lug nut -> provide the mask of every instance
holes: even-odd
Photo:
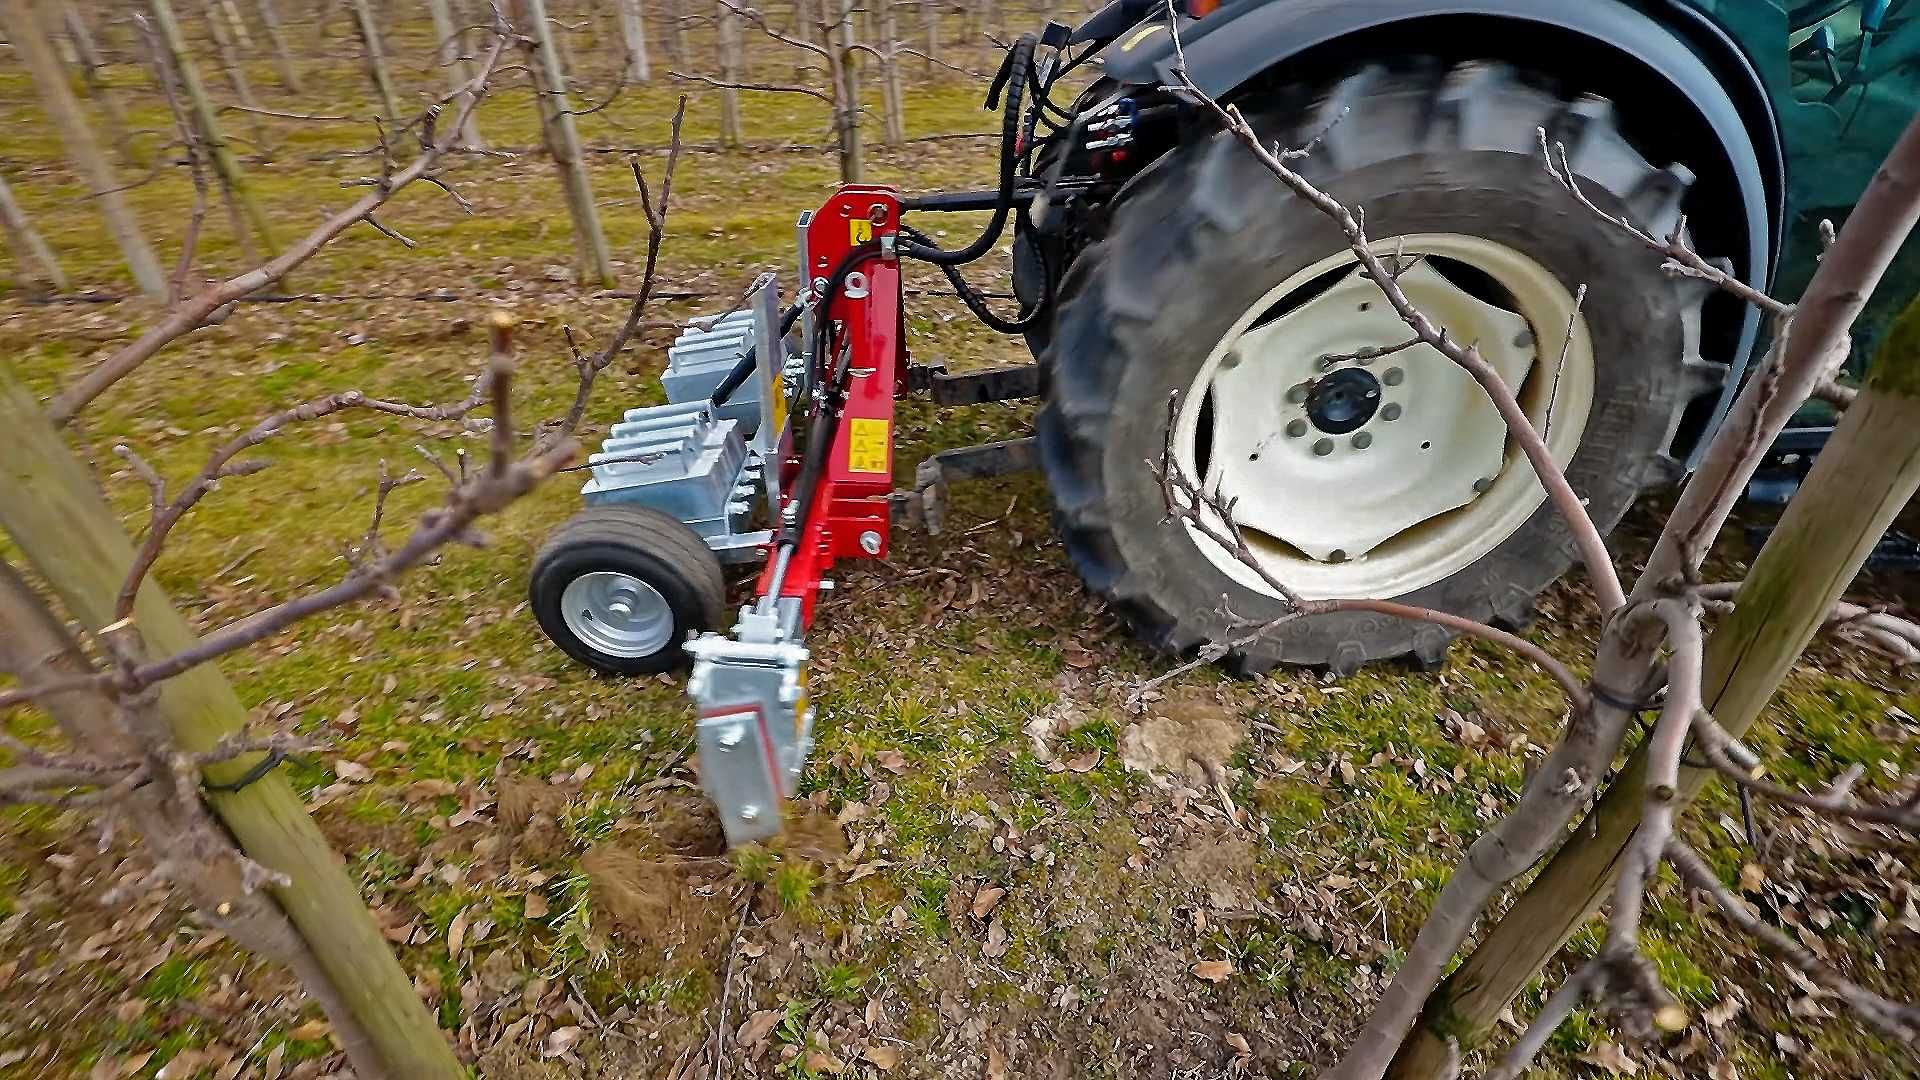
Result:
[[[1397,403],[1389,403],[1382,408],[1381,415],[1384,421],[1396,421],[1402,414],[1402,407]]]
[[[1388,386],[1398,385],[1404,380],[1404,371],[1397,367],[1393,367],[1386,370],[1383,375],[1382,381]]]
[[[1478,479],[1474,483],[1474,490],[1478,493],[1484,493],[1490,489],[1494,482],[1493,478],[1489,477],[1483,477]]]
[[[861,549],[869,555],[878,555],[882,549],[883,539],[877,531],[867,530],[860,535],[859,542]]]
[[[1333,441],[1329,438],[1324,437],[1316,441],[1313,447],[1314,453],[1318,456],[1326,456],[1332,453],[1334,446]]]
[[[1229,370],[1239,365],[1242,360],[1241,354],[1236,350],[1229,349],[1223,356],[1220,362],[1220,370]]]
[[[1307,383],[1299,383],[1287,390],[1286,398],[1289,403],[1300,404],[1305,402],[1309,394],[1309,387]]]
[[[1306,420],[1296,418],[1288,423],[1285,430],[1289,437],[1297,438],[1302,437],[1307,433],[1308,425]]]
[[[1352,438],[1351,442],[1353,447],[1357,450],[1364,450],[1371,446],[1373,441],[1373,436],[1367,432],[1363,431],[1355,434]]]
[[[1347,555],[1343,549],[1334,549],[1329,554],[1328,561],[1332,563],[1344,563],[1347,559]]]

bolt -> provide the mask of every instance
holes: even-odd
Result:
[[[814,278],[812,285],[814,293],[818,296],[824,296],[829,284],[829,280],[824,276]]]
[[[1229,349],[1223,356],[1220,363],[1220,370],[1229,370],[1239,365],[1243,359],[1240,353],[1236,350]]]
[[[876,203],[871,206],[869,214],[869,219],[876,225],[883,224],[888,220],[889,214],[887,207],[883,204]]]
[[[1296,418],[1288,424],[1285,430],[1288,436],[1295,438],[1303,437],[1307,432],[1308,428],[1308,424],[1306,420]]]
[[[1389,403],[1383,407],[1381,414],[1382,418],[1386,421],[1396,421],[1402,414],[1402,407],[1397,403]]]
[[[718,736],[718,743],[722,750],[729,750],[739,745],[744,737],[744,726],[737,724],[733,724],[721,730]]]
[[[1334,549],[1329,554],[1328,561],[1334,563],[1344,563],[1347,559],[1347,555],[1343,549]]]
[[[1484,493],[1490,489],[1494,482],[1493,478],[1489,477],[1483,477],[1478,479],[1474,483],[1474,490],[1478,493]]]
[[[1364,450],[1368,448],[1372,445],[1373,439],[1372,434],[1362,431],[1353,435],[1351,442],[1353,447],[1357,450]]]
[[[761,814],[760,806],[749,804],[741,807],[739,811],[739,816],[742,821],[751,823],[757,821]]]
[[[851,209],[849,205],[845,204],[841,204],[840,211],[843,217],[850,217],[851,213]]]
[[[1305,402],[1309,393],[1309,383],[1299,383],[1287,390],[1286,398],[1289,403],[1298,404]]]
[[[1334,446],[1333,441],[1329,438],[1324,437],[1316,441],[1313,447],[1313,452],[1318,456],[1326,456],[1332,453]]]
[[[1382,380],[1388,386],[1398,385],[1404,380],[1404,371],[1396,366],[1385,371]]]
[[[1531,328],[1525,328],[1520,331],[1513,340],[1513,345],[1518,348],[1524,348],[1531,347],[1535,342],[1535,338]]]
[[[861,549],[869,555],[877,556],[882,549],[883,539],[877,531],[869,530],[863,532],[858,539]]]

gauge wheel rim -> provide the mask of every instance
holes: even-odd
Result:
[[[1424,345],[1376,357],[1347,358],[1362,344],[1384,349],[1412,336],[1403,324],[1390,336],[1383,323],[1398,322],[1383,294],[1364,277],[1356,254],[1341,251],[1288,276],[1246,309],[1214,345],[1181,400],[1173,441],[1177,464],[1228,499],[1238,497],[1234,517],[1243,528],[1258,571],[1187,524],[1199,548],[1216,567],[1248,588],[1276,597],[1269,574],[1306,599],[1401,596],[1458,574],[1511,537],[1545,501],[1546,492],[1487,396],[1438,351]],[[1594,350],[1576,294],[1537,260],[1505,244],[1461,233],[1420,233],[1372,241],[1372,251],[1413,268],[1402,287],[1446,306],[1467,325],[1447,325],[1454,338],[1473,344],[1479,331],[1505,331],[1499,340],[1482,342],[1484,354],[1512,376],[1520,350],[1531,354],[1519,377],[1516,398],[1563,469],[1579,448],[1594,401]],[[1376,523],[1342,522],[1343,492],[1371,490],[1354,486],[1355,475],[1386,477],[1410,445],[1403,433],[1417,429],[1418,400],[1391,400],[1423,383],[1444,391],[1431,396],[1467,410],[1481,455],[1478,472],[1497,469],[1492,476],[1450,477],[1473,487],[1467,502],[1423,517],[1363,551],[1348,552],[1328,542],[1337,535],[1355,536]],[[1329,405],[1324,379],[1338,372],[1362,373],[1349,386],[1383,391],[1360,426]],[[1332,327],[1331,315],[1314,309],[1330,296],[1352,298],[1360,287],[1373,299],[1367,326]],[[1214,397],[1214,390],[1265,385],[1277,415],[1246,431],[1248,394]],[[1274,478],[1296,476],[1272,465],[1318,460],[1333,467],[1317,488],[1293,483],[1276,496]],[[1265,471],[1242,461],[1248,447],[1271,452]],[[1324,346],[1343,333],[1360,338],[1331,353]],[[1521,324],[1531,338],[1524,351],[1514,342]],[[1497,436],[1501,445],[1489,466],[1486,443]],[[1444,456],[1456,440],[1433,440]],[[1508,317],[1477,313],[1471,301]],[[1468,409],[1463,391],[1478,402]]]
[[[675,618],[669,602],[655,587],[638,577],[613,570],[584,573],[568,583],[561,597],[561,614],[567,628],[578,640],[605,655],[622,658],[638,658],[655,654],[672,642]]]

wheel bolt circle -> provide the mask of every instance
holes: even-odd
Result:
[[[1363,431],[1357,433],[1353,436],[1351,441],[1354,448],[1358,450],[1364,450],[1371,446],[1373,441],[1373,436],[1367,432]]]
[[[1288,423],[1285,430],[1288,436],[1295,438],[1303,437],[1308,429],[1308,422],[1303,419],[1296,418]]]
[[[1383,407],[1381,414],[1384,421],[1396,421],[1402,414],[1402,407],[1397,403],[1389,403]]]
[[[1323,437],[1315,442],[1313,446],[1314,453],[1318,456],[1326,456],[1332,453],[1334,446],[1333,441],[1329,438]]]

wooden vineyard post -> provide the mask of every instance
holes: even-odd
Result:
[[[448,0],[428,0],[437,46],[435,60],[446,69],[450,90],[458,91],[451,105],[457,112],[463,111],[472,94],[459,89],[472,81],[474,70],[465,53],[463,42],[466,35],[456,23]],[[460,144],[471,149],[484,149],[486,145],[480,133],[474,113],[468,113],[466,122],[460,132]]]
[[[650,81],[650,67],[641,0],[614,0],[625,55],[624,77],[628,82],[644,83]]]
[[[878,22],[880,39],[878,43],[882,80],[883,106],[886,142],[891,145],[902,143],[906,139],[903,94],[898,62],[900,45],[896,0],[869,0],[879,6]]]
[[[514,24],[526,38],[527,63],[533,74],[547,145],[559,173],[574,228],[577,257],[583,280],[605,288],[614,284],[610,251],[599,219],[566,89],[566,84],[552,37],[544,0],[513,0]]]
[[[68,286],[68,280],[51,250],[19,206],[3,176],[0,176],[0,220],[22,277],[41,281],[55,290],[65,290]]]
[[[282,88],[291,93],[303,93],[304,88],[291,54],[284,28],[275,0],[256,0],[256,6],[273,54],[277,75]]]
[[[737,84],[741,79],[742,28],[740,15],[728,4],[722,2],[716,15],[717,38],[719,55],[719,79],[724,84]],[[737,148],[744,142],[738,89],[732,85],[726,85],[720,88],[720,132],[722,145]]]
[[[165,276],[123,194],[119,180],[92,133],[49,42],[31,0],[0,0],[0,11],[7,34],[30,73],[47,114],[57,128],[73,166],[85,182],[138,287],[150,297],[163,298],[168,294]]]
[[[392,120],[400,118],[400,107],[388,67],[378,27],[366,0],[350,0],[356,29],[363,44],[365,59],[370,76],[380,97],[380,106],[386,119]]]

